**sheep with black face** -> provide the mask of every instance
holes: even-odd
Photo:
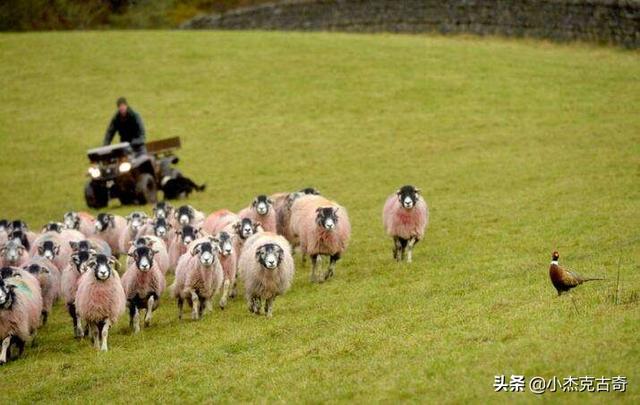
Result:
[[[174,236],[169,245],[169,255],[170,267],[175,268],[181,256],[187,252],[189,244],[196,240],[200,234],[200,229],[188,224],[183,226],[174,232]]]
[[[236,293],[237,265],[237,259],[238,253],[234,247],[234,241],[235,235],[225,231],[220,231],[214,238],[218,241],[219,253],[219,260],[220,260],[224,276],[223,281],[222,292],[219,304],[221,310],[225,308],[229,297],[235,297]]]
[[[124,217],[107,213],[99,213],[94,222],[95,232],[95,236],[103,240],[108,243],[114,255],[124,254],[128,250],[122,251],[120,249],[120,237],[127,228],[127,221]]]
[[[267,317],[271,317],[273,313],[273,304],[276,297],[286,292],[291,286],[295,270],[293,259],[291,255],[291,246],[283,237],[274,233],[264,232],[255,235],[248,239],[239,259],[239,272],[244,284],[246,298],[250,312],[260,315],[262,308],[262,300],[265,300],[264,310]]]
[[[164,275],[154,257],[157,252],[150,247],[145,245],[139,245],[132,248],[128,255],[132,259],[122,277],[122,283],[126,298],[130,317],[130,326],[134,333],[140,332],[140,311],[145,310],[144,326],[148,327],[152,319],[152,313],[159,307],[159,299],[165,288],[166,284]]]
[[[0,365],[8,363],[11,352],[11,346],[16,345],[21,356],[26,342],[34,339],[41,322],[42,306],[42,296],[39,284],[35,277],[23,270],[13,267],[3,267],[0,271],[0,340],[1,344],[0,359]]]
[[[65,268],[62,273],[62,295],[68,312],[72,320],[72,325],[74,329],[74,337],[79,338],[83,337],[84,331],[80,319],[77,314],[76,307],[76,298],[78,287],[81,277],[86,270],[84,264],[88,262],[96,252],[88,242],[78,244],[71,257],[71,261]],[[105,257],[111,257],[108,253]]]
[[[396,192],[388,197],[383,208],[383,223],[386,233],[393,238],[394,243],[393,250],[393,257],[398,261],[402,261],[405,257],[408,263],[412,262],[412,254],[414,246],[423,238],[429,219],[429,214],[427,204],[420,194],[420,190],[412,185],[406,185],[397,190]]]
[[[42,312],[42,325],[46,325],[50,313],[54,303],[57,299],[60,293],[60,273],[50,261],[35,257],[29,260],[23,268],[37,279],[41,290],[42,300],[43,305]]]
[[[312,195],[305,195],[295,200],[291,208],[290,233],[295,243],[299,244],[302,254],[307,254],[311,257],[312,263],[311,282],[324,281],[334,276],[336,264],[348,246],[351,232],[351,227],[348,214],[345,208],[335,202],[320,196]],[[330,260],[329,266],[322,279],[317,280],[316,275],[318,260],[321,255],[329,256]]]
[[[119,238],[119,251],[123,253],[128,251],[131,243],[137,236],[142,227],[147,224],[148,216],[143,212],[139,211],[135,211],[126,216],[125,218],[127,222],[127,226],[122,232]]]
[[[173,211],[173,206],[165,201],[157,202],[153,208],[153,219],[167,219],[171,218]]]
[[[94,224],[95,218],[90,214],[86,212],[82,212],[68,211],[63,216],[63,222],[66,229],[75,230],[80,232],[86,236],[91,236],[95,231]]]
[[[218,241],[211,237],[205,237],[196,240],[192,243],[188,252],[181,256],[177,266],[175,280],[171,288],[172,296],[177,299],[179,314],[181,320],[185,299],[192,308],[192,319],[197,320],[201,318],[203,313],[211,311],[211,302],[213,295],[217,293],[221,286],[224,278],[222,267],[218,258]]]
[[[184,205],[177,208],[174,212],[174,222],[172,225],[177,228],[186,225],[201,226],[205,219],[205,214],[197,210],[193,207],[189,205]]]
[[[97,254],[89,259],[84,265],[86,269],[79,282],[76,299],[76,309],[81,321],[88,329],[95,348],[104,351],[108,350],[107,340],[110,327],[116,323],[118,318],[125,311],[126,303],[126,298],[117,270],[118,262],[115,257],[108,257],[101,254]]]
[[[276,212],[273,206],[274,201],[265,195],[258,195],[253,201],[251,205],[245,208],[238,213],[239,218],[248,218],[255,222],[260,222],[266,232],[276,232]]]

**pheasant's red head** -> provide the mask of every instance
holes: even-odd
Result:
[[[552,259],[553,261],[557,261],[559,258],[559,253],[556,251],[554,251],[552,255]]]

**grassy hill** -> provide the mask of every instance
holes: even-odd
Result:
[[[84,151],[100,142],[117,97],[125,94],[145,120],[150,140],[179,134],[183,139],[181,169],[209,188],[188,201],[205,212],[224,207],[237,210],[249,203],[255,194],[291,190],[312,185],[349,208],[354,238],[331,283],[310,285],[308,268],[298,267],[293,290],[276,301],[274,319],[252,317],[241,298],[199,322],[178,321],[175,304],[165,296],[150,328],[132,337],[124,317],[110,333],[110,353],[96,353],[87,341],[74,341],[69,317],[60,303],[25,357],[2,368],[2,396],[9,402],[151,401],[334,402],[357,401],[473,402],[535,401],[532,393],[493,393],[494,375],[628,377],[628,393],[547,393],[543,398],[575,402],[638,402],[639,359],[640,157],[640,63],[638,53],[579,45],[564,46],[528,41],[411,36],[236,32],[84,32],[86,33],[0,34],[0,217],[22,217],[35,228],[71,209],[83,209],[82,190],[87,163]],[[425,240],[417,246],[412,266],[391,262],[391,241],[383,234],[380,217],[384,198],[406,182],[420,186],[431,208],[431,224]],[[608,280],[583,285],[570,295],[558,298],[547,277],[552,250],[559,249],[564,264],[584,274],[606,276]],[[115,205],[110,210],[121,215],[129,210]],[[619,271],[619,305],[614,305]]]

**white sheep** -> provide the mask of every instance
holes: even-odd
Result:
[[[192,309],[192,320],[198,320],[206,312],[211,311],[211,300],[214,294],[218,292],[224,277],[222,267],[217,257],[218,247],[212,236],[198,239],[192,243],[188,252],[181,256],[177,266],[175,280],[171,288],[171,295],[178,300],[179,319],[182,319],[184,300],[188,302]]]
[[[262,232],[251,237],[247,241],[239,259],[239,270],[240,276],[243,280],[245,289],[245,295],[250,311],[256,314],[260,314],[262,306],[262,300],[265,300],[265,315],[271,317],[273,313],[273,304],[276,297],[286,292],[291,286],[295,270],[294,263],[291,253],[291,246],[283,237],[274,233]]]
[[[255,222],[260,222],[265,231],[270,232],[276,232],[276,212],[273,205],[274,201],[265,195],[258,195],[253,201],[250,206],[245,208],[238,213],[238,217],[243,218],[248,218]]]
[[[119,251],[124,254],[128,251],[132,241],[135,240],[139,232],[143,226],[147,223],[148,217],[144,212],[138,211],[134,211],[125,217],[127,224],[126,228],[122,230],[122,232],[119,237]]]
[[[115,256],[126,253],[128,249],[124,251],[120,251],[120,237],[126,228],[128,223],[124,217],[107,213],[99,213],[94,222],[95,232],[94,236],[98,237],[108,243],[112,251]]]

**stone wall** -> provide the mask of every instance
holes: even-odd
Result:
[[[196,17],[181,26],[187,29],[214,29],[313,30],[358,32],[394,32],[417,33],[429,32],[450,33],[469,33],[481,35],[498,35],[543,38],[561,41],[579,40],[615,44],[631,48],[640,48],[640,0],[286,0],[260,6],[234,10],[230,12]]]

